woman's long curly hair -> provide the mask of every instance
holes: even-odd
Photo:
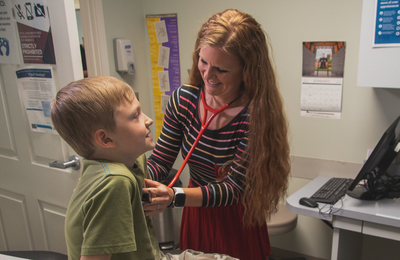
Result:
[[[198,66],[200,48],[207,46],[217,47],[229,54],[239,58],[243,65],[244,96],[250,101],[249,106],[250,120],[247,153],[247,159],[246,185],[241,200],[244,207],[244,223],[252,225],[262,225],[272,214],[276,212],[278,203],[286,194],[290,172],[290,165],[288,136],[288,125],[283,105],[283,101],[278,88],[275,71],[270,55],[270,50],[266,34],[259,23],[251,16],[236,10],[229,9],[223,12],[214,15],[200,28],[193,53],[193,63],[189,80],[190,84],[199,86],[204,84]]]

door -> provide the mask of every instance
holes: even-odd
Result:
[[[79,177],[80,170],[49,168],[48,163],[55,160],[66,161],[75,153],[58,135],[47,133],[40,133],[30,131],[27,117],[17,88],[15,72],[19,65],[0,64],[0,190],[0,250],[47,250],[67,254],[64,236],[64,222],[66,210],[70,197]],[[57,64],[53,66],[54,78],[57,90],[72,81],[83,78],[77,27],[74,4],[74,0],[47,0],[56,59]]]

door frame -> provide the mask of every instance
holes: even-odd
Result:
[[[88,72],[89,76],[110,76],[109,62],[105,29],[104,17],[102,1],[100,0],[80,0],[80,8],[82,28],[83,36],[85,40],[85,49]]]

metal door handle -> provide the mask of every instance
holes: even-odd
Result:
[[[71,167],[73,167],[74,170],[79,170],[80,168],[80,162],[79,158],[75,155],[73,155],[69,157],[69,161],[65,162],[59,162],[56,160],[52,162],[49,163],[49,166],[52,167],[56,168],[65,169]]]

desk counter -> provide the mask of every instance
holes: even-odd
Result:
[[[311,208],[298,204],[301,197],[311,197],[330,177],[319,176],[292,195],[287,198],[286,205],[289,210],[295,213],[328,221],[332,221],[333,231],[332,252],[331,259],[358,259],[361,254],[361,241],[360,237],[363,234],[400,241],[400,203],[392,199],[384,199],[376,201],[368,201],[355,199],[347,195],[333,206],[322,203],[318,203],[320,208]],[[329,214],[331,208],[331,213]]]

